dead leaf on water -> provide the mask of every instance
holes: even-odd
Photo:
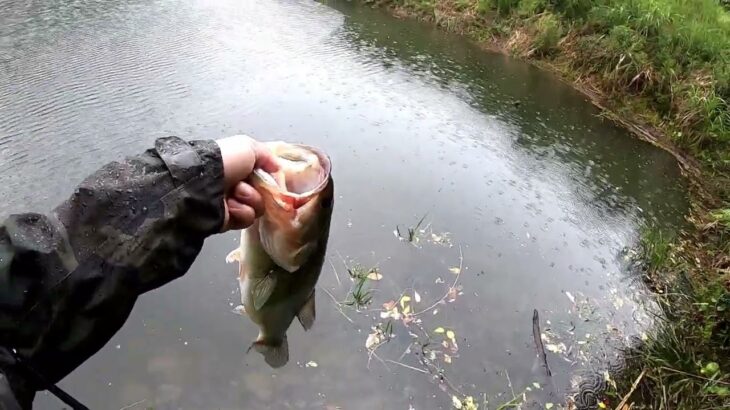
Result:
[[[434,331],[435,333],[440,334],[444,333],[445,331],[446,330],[442,327],[437,327]]]
[[[449,363],[449,364],[452,363],[452,360],[450,355],[446,354],[444,354],[444,362]]]
[[[378,281],[382,279],[383,277],[384,276],[377,271],[371,271],[367,276],[367,278],[374,281]]]
[[[562,343],[556,344],[546,344],[545,347],[548,351],[555,353],[564,353],[567,349],[564,343],[560,342]]]
[[[420,294],[416,291],[414,291],[414,299],[416,303],[420,303],[421,299],[421,298]]]
[[[453,287],[450,287],[447,295],[449,303],[450,302],[454,302],[456,298],[457,294],[457,289]]]
[[[380,317],[383,319],[387,319],[385,318],[391,317],[396,320],[400,320],[401,316],[398,310],[398,309],[397,305],[396,307],[394,304],[392,308],[385,311],[380,312]]]
[[[452,403],[455,409],[460,409],[462,408],[462,404],[460,400],[456,395],[452,396]]]
[[[369,334],[365,344],[366,348],[369,349],[378,344],[383,340],[378,332],[374,332],[374,333]]]
[[[454,274],[459,274],[461,270],[459,267],[451,267],[450,269],[449,267],[449,271]]]
[[[448,330],[446,333],[447,338],[448,338],[453,341],[454,341],[455,337],[455,333],[451,330]]]
[[[317,363],[313,361],[308,361],[310,362],[307,362],[305,366],[308,367],[314,367],[314,368],[318,367],[318,365]]]

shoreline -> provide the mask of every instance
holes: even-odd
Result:
[[[420,1],[360,0],[366,6],[383,9],[399,19],[416,19],[461,36],[481,49],[515,58],[550,73],[583,95],[600,111],[600,115],[644,142],[649,143],[673,156],[687,185],[689,209],[685,216],[688,226],[669,236],[653,225],[644,227],[632,261],[649,293],[657,301],[660,312],[656,328],[642,342],[624,347],[625,366],[612,376],[606,390],[597,397],[596,408],[640,408],[719,408],[730,405],[730,136],[722,128],[730,119],[718,117],[715,111],[688,111],[681,101],[668,113],[660,114],[657,98],[683,98],[686,94],[654,90],[654,94],[632,91],[636,79],[652,82],[645,68],[628,82],[609,83],[599,68],[581,63],[581,42],[588,36],[568,18],[564,21],[548,10],[532,15],[518,14],[499,15],[499,11],[479,9],[484,4],[500,5],[501,1],[434,0]],[[695,86],[693,77],[669,80],[671,87]],[[711,88],[703,97],[723,101],[719,89]],[[541,54],[538,50],[549,35],[550,52]],[[721,121],[718,129],[708,128],[706,122]],[[573,397],[565,397],[568,408],[575,408]],[[514,0],[511,7],[525,0]],[[692,122],[684,122],[692,114]]]

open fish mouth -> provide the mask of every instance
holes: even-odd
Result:
[[[258,240],[264,250],[276,265],[291,273],[303,266],[314,252],[318,249],[324,230],[328,230],[328,222],[332,200],[331,183],[331,162],[329,157],[319,149],[306,145],[276,141],[266,143],[279,165],[279,171],[269,173],[260,169],[255,170],[251,183],[262,195],[265,211],[254,228],[258,230]]]
[[[271,192],[279,206],[286,209],[297,209],[308,202],[312,198],[326,188],[331,172],[331,160],[324,152],[314,147],[306,145],[282,142],[266,142],[267,145],[274,155],[280,167],[279,172],[269,173],[261,169],[254,170],[254,177]]]

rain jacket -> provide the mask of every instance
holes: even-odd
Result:
[[[30,409],[35,393],[57,383],[105,345],[125,322],[138,296],[182,276],[190,267],[208,236],[220,232],[224,218],[223,194],[224,190],[222,157],[215,141],[185,141],[175,136],[157,139],[154,148],[121,162],[112,162],[84,180],[71,197],[47,215],[31,213],[11,215],[0,226],[0,409]]]

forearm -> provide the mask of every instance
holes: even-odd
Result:
[[[49,215],[25,214],[11,216],[0,229],[0,346],[6,349],[14,348],[45,377],[55,383],[103,346],[124,323],[139,294],[158,287],[184,274],[197,256],[206,237],[219,232],[223,222],[223,169],[219,147],[212,141],[189,143],[173,138],[157,140],[156,148],[122,162],[109,164],[84,180],[73,195]],[[0,369],[14,377],[13,362],[0,352]]]

